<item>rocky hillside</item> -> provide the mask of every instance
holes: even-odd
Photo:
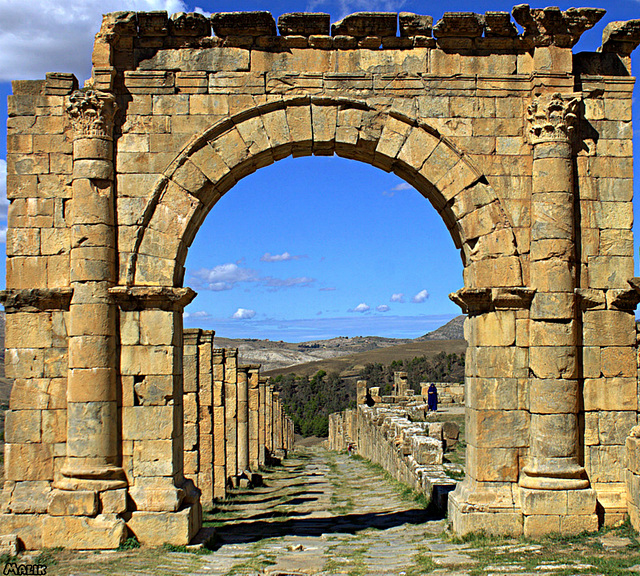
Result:
[[[398,339],[368,336],[364,337],[343,337],[298,343],[265,340],[215,338],[216,347],[227,348],[238,348],[241,364],[262,364],[262,372],[285,373],[293,366],[300,367],[304,373],[314,373],[318,370],[335,371],[339,373],[349,373],[353,367],[369,362],[385,362],[389,359],[409,359],[417,356],[445,351],[458,353],[466,348],[463,332],[464,316],[460,315],[439,328],[416,339]],[[426,346],[428,341],[456,341],[450,345]],[[336,361],[342,357],[343,361]],[[352,354],[358,357],[351,358]]]
[[[416,340],[459,340],[464,339],[464,321],[466,317],[465,315],[459,315],[444,325],[434,331],[430,332],[419,338]]]

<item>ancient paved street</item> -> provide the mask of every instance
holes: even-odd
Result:
[[[318,447],[298,449],[281,467],[272,468],[266,475],[266,486],[239,495],[205,517],[205,531],[201,536],[212,550],[144,549],[96,553],[68,551],[53,552],[54,563],[47,574],[123,576],[132,574],[157,575],[259,575],[284,576],[304,574],[333,575],[414,575],[425,574],[463,576],[474,574],[498,575],[507,574],[632,574],[640,571],[640,558],[637,541],[625,534],[609,534],[594,536],[582,543],[562,543],[539,544],[513,540],[480,539],[465,543],[457,543],[444,533],[445,521],[431,518],[421,505],[398,484],[382,477],[380,472],[364,461]],[[615,572],[606,570],[588,557],[595,550],[609,561],[618,557],[629,571]]]

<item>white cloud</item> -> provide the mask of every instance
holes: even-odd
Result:
[[[60,0],[31,0],[27,2],[0,0],[0,81],[20,79],[44,79],[46,72],[72,72],[82,81],[91,75],[91,57],[94,38],[100,27],[103,13],[126,10],[143,11],[165,10],[170,13],[189,11],[183,0],[85,0],[81,2],[64,2]]]
[[[376,307],[376,310],[379,312],[388,312],[390,309],[391,308],[387,305],[380,305]]]
[[[428,299],[429,295],[427,291],[428,290],[423,290],[418,293],[412,298],[412,302],[417,303],[422,303]]]
[[[370,310],[370,307],[365,303],[361,303],[351,311],[363,313],[366,312]]]
[[[250,319],[255,317],[256,313],[254,310],[246,309],[242,308],[238,308],[237,310],[232,316],[233,319]]]
[[[264,283],[264,285],[270,288],[285,288],[297,286],[302,287],[307,287],[316,281],[314,278],[306,277],[294,277],[282,279],[270,277],[265,277],[261,279]]]
[[[262,256],[260,260],[264,262],[277,262],[294,260],[298,260],[307,256],[305,255],[291,255],[288,251],[278,255],[273,255],[267,252]]]
[[[197,5],[194,9],[194,12],[201,14],[208,18],[209,17],[213,14],[212,13],[207,11],[202,8],[198,6]]]
[[[206,289],[214,291],[232,290],[238,282],[251,282],[257,280],[257,274],[253,270],[246,268],[242,268],[232,262],[226,264],[218,265],[211,269],[202,268],[194,272],[193,276],[203,282]]]
[[[202,311],[192,312],[194,313],[188,312],[184,312],[183,317],[184,318],[201,318],[199,319],[206,318],[210,318],[210,314],[208,312],[201,310]]]
[[[319,291],[335,291],[338,289],[334,287],[322,287],[324,288],[320,288]]]
[[[397,294],[392,294],[390,301],[393,302],[404,303],[404,294],[402,293],[395,293]]]

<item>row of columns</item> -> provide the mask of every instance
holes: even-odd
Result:
[[[259,480],[258,472],[261,467],[272,462],[274,458],[282,458],[293,447],[294,433],[293,421],[285,415],[279,393],[260,375],[260,365],[238,365],[238,350],[219,349],[214,347],[214,332],[198,329],[186,329],[184,333],[183,373],[184,377],[184,398],[185,476],[192,479],[202,492],[201,503],[205,508],[213,506],[214,499],[225,497],[229,488],[250,485]]]

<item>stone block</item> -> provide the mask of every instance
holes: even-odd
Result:
[[[528,538],[539,538],[551,534],[559,534],[561,530],[561,526],[560,523],[562,516],[549,514],[545,515],[537,514],[537,515],[524,516],[524,536]]]
[[[561,515],[567,514],[568,507],[567,500],[567,491],[561,490],[535,490],[524,488],[520,488],[521,507],[525,516],[545,515],[551,512]],[[595,511],[595,492],[591,491],[593,498],[593,511]]]
[[[443,450],[442,441],[425,436],[413,436],[411,439],[411,453],[418,464],[425,465],[437,465],[442,464],[443,458]]]
[[[123,407],[123,439],[128,440],[150,440],[167,439],[172,438],[175,406],[143,406]]]
[[[519,466],[519,458],[518,449],[502,448],[477,448],[471,444],[467,444],[467,453],[466,457],[467,467],[467,473],[476,480],[480,482],[516,482],[518,478]]]
[[[561,517],[560,522],[560,527],[562,535],[578,535],[587,532],[597,532],[599,528],[599,520],[597,514],[593,513],[594,514],[586,514],[574,515],[570,514],[566,516]]]
[[[16,534],[21,547],[27,550],[37,550],[43,548],[43,520],[44,516],[40,515],[24,514],[0,514],[0,532],[3,534]]]
[[[132,513],[132,517],[127,523],[128,528],[142,545],[156,546],[162,543],[177,545],[188,545],[201,526],[202,520],[202,512],[199,502],[176,512],[152,512],[136,511]]]
[[[7,443],[5,446],[5,460],[6,480],[24,481],[53,480],[53,453],[51,444],[17,444]]]
[[[43,546],[49,548],[62,547],[74,549],[114,549],[124,542],[127,535],[127,528],[123,520],[114,515],[102,514],[94,518],[83,516],[45,516],[43,520]]]
[[[51,495],[48,511],[51,516],[88,516],[92,517],[98,515],[98,495],[95,491],[81,490],[70,491],[64,490],[54,490]]]
[[[9,502],[9,508],[11,512],[19,514],[41,514],[47,512],[48,500],[51,490],[51,484],[47,481],[25,481],[15,483]]]
[[[279,16],[277,23],[279,32],[281,36],[289,36],[293,35],[307,37],[314,35],[323,35],[328,36],[330,33],[330,15],[322,13],[289,13]]]
[[[502,411],[498,410],[479,410],[467,409],[467,432],[468,436],[478,448],[511,448],[527,446],[529,441],[529,432],[530,418],[527,412],[519,410]]]
[[[124,514],[127,510],[127,489],[118,489],[116,490],[110,490],[100,493],[100,512],[103,514]]]
[[[602,410],[609,411],[619,411],[637,410],[638,403],[637,398],[637,383],[635,378],[600,378],[590,379],[586,378],[584,382],[583,397],[584,409],[588,411],[598,411]]]
[[[42,412],[39,410],[8,410],[6,414],[5,428],[7,441],[13,443],[18,444],[37,443],[41,441],[42,435]]]

